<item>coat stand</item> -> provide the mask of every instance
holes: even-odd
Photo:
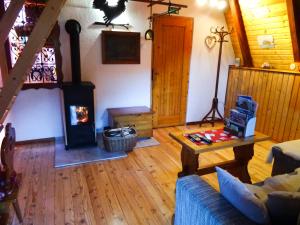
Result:
[[[222,52],[223,42],[229,42],[224,38],[232,32],[225,31],[224,26],[220,28],[217,27],[213,29],[212,27],[211,30],[210,30],[213,35],[217,36],[218,40],[216,41],[220,43],[219,50],[218,62],[217,71],[217,75],[215,87],[215,94],[212,102],[212,106],[210,110],[203,118],[200,122],[200,126],[205,123],[211,123],[213,127],[214,125],[214,123],[218,120],[222,120],[224,119],[218,109],[218,95],[219,77],[220,69]],[[218,115],[219,117],[216,116]]]

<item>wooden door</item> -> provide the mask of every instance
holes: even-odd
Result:
[[[154,32],[153,49],[153,60],[152,103],[152,107],[154,111],[153,122],[153,127],[165,127],[170,126],[181,125],[185,124],[187,103],[188,85],[193,31],[193,18],[174,16],[162,16],[154,18],[153,28]]]

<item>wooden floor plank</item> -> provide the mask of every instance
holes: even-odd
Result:
[[[88,223],[87,222],[84,215],[83,201],[84,199],[82,198],[83,186],[80,180],[79,176],[80,176],[78,168],[74,168],[70,173],[70,183],[72,188],[70,188],[73,202],[74,220],[74,224],[82,224],[86,225]]]
[[[96,166],[91,167],[92,174],[94,177],[97,189],[94,191],[97,191],[99,200],[103,206],[104,215],[108,224],[127,224],[126,219],[125,221],[125,216],[120,206],[119,201],[114,191],[114,188],[112,184],[109,179],[109,177],[102,164],[99,164]]]
[[[42,164],[41,161],[41,157],[43,154],[39,151],[39,147],[37,147],[36,151],[33,152],[33,157],[31,162],[32,166],[30,173],[29,182],[29,186],[27,194],[26,204],[24,212],[24,223],[27,224],[34,224],[34,218],[36,215],[36,209],[40,206],[37,206],[37,197],[37,192],[38,188],[37,187],[41,177],[40,178],[41,174],[39,174],[40,169]]]
[[[71,182],[71,178],[72,174],[71,175],[72,169],[70,168],[64,170],[64,175],[62,178],[63,186],[63,190],[60,190],[64,192],[64,200],[63,198],[65,209],[64,208],[65,215],[64,220],[64,224],[73,225],[75,225],[75,217],[73,208],[77,206],[75,205],[74,205],[72,196],[73,192],[72,188],[73,189],[74,188]]]
[[[181,169],[180,154],[181,146],[169,137],[169,132],[199,128],[198,126],[180,126],[154,130],[154,135],[161,145],[133,150],[127,158],[59,169],[53,168],[54,150],[54,142],[26,145],[18,147],[15,160],[17,171],[23,173],[23,180],[19,198],[22,211],[24,215],[24,224],[41,225],[41,224],[68,225],[86,224],[91,225],[131,225],[158,224],[167,225],[171,223],[175,205],[175,187],[178,173]],[[271,170],[271,165],[264,162],[274,141],[266,141],[255,145],[255,155],[249,164],[250,174],[253,182],[259,182],[270,176]],[[231,148],[218,151],[202,154],[199,159],[201,166],[234,158]],[[218,181],[215,173],[203,177],[213,188],[218,189]],[[14,215],[13,225],[19,224]],[[208,124],[203,129],[211,129]]]
[[[91,200],[92,207],[95,221],[97,221],[97,224],[102,224],[106,225],[108,224],[107,220],[105,216],[103,203],[101,200],[96,181],[99,178],[94,176],[93,169],[97,169],[98,168],[93,168],[93,166],[86,165],[82,167],[81,167],[85,178],[86,180],[89,196],[89,197]],[[103,171],[99,171],[100,174]]]
[[[56,171],[55,176],[55,182],[53,183],[55,191],[54,211],[54,223],[55,225],[64,224],[65,211],[64,202],[63,182],[63,170],[60,170],[60,169]]]
[[[44,190],[46,191],[45,206],[44,224],[46,225],[49,224],[55,224],[55,212],[54,208],[55,204],[55,185],[52,184],[55,184],[55,170],[51,168],[53,168],[54,154],[53,156],[54,146],[53,146],[48,149],[47,155],[47,175],[46,186]]]

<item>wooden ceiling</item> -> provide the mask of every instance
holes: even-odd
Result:
[[[261,0],[260,5],[256,6],[258,10],[262,7],[267,7],[273,10],[269,12],[270,16],[263,17],[258,19],[254,17],[249,17],[250,12],[245,10],[243,6],[241,11],[239,0],[228,0],[230,8],[229,12],[230,18],[226,16],[227,23],[234,28],[234,41],[237,45],[233,47],[237,50],[236,56],[242,59],[242,65],[247,67],[260,66],[263,61],[272,61],[278,66],[274,68],[283,68],[287,70],[289,69],[289,64],[296,62],[300,62],[300,0],[294,0],[279,1],[273,0]],[[257,45],[256,37],[260,35],[266,35],[268,34],[273,36],[276,40],[276,44],[274,49],[264,50],[259,48]],[[284,14],[288,16],[288,19],[284,18]],[[258,28],[254,27],[254,23],[258,25]],[[265,24],[259,25],[258,21]],[[282,59],[286,62],[281,62]],[[247,34],[245,29],[245,27],[247,30]]]
[[[187,8],[187,5],[178,4],[170,2],[170,3],[164,0],[152,0],[154,1],[150,0],[130,0],[133,1],[147,3],[148,3],[148,8],[149,6],[158,5],[164,5],[169,6],[169,5],[182,8]]]

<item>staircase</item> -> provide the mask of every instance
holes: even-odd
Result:
[[[57,20],[59,14],[66,1],[67,0],[48,0],[46,5],[35,26],[22,53],[12,69],[8,72],[7,63],[7,58],[4,46],[9,33],[23,5],[26,0],[12,0],[8,8],[5,12],[1,19],[0,24],[0,78],[0,127],[4,121],[18,94],[26,78],[27,74],[26,72],[31,69],[32,64],[35,62],[36,54],[44,45],[51,31]]]

